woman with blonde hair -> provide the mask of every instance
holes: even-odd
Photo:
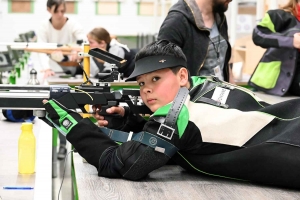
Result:
[[[95,48],[99,48],[119,57],[123,58],[128,61],[127,62],[125,66],[120,69],[119,68],[119,72],[124,74],[125,77],[128,77],[132,72],[134,68],[134,64],[135,52],[130,50],[126,45],[119,43],[116,39],[112,37],[108,31],[104,28],[100,27],[97,27],[90,31],[87,36],[90,46],[91,49]],[[92,76],[96,76],[97,73],[102,72],[110,71],[111,69],[111,64],[101,60],[97,58],[91,58],[91,72]]]
[[[297,0],[290,0],[287,4],[280,9],[270,10],[266,13],[264,17],[256,27],[253,32],[253,42],[257,45],[267,49],[262,57],[249,81],[249,85],[258,90],[260,90],[270,94],[281,96],[288,94],[300,96],[300,62],[299,58],[300,40],[300,2]]]

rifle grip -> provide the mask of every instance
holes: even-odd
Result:
[[[108,121],[108,125],[106,127],[111,129],[115,128],[113,129],[116,129],[116,127],[121,127],[119,126],[123,125],[123,123],[124,119],[121,117],[111,116],[108,115],[104,116],[104,119]]]
[[[124,120],[122,116],[118,114],[114,113],[111,114],[106,112],[106,108],[107,109],[109,108],[113,106],[102,106],[101,111],[100,109],[99,115],[105,116],[104,117],[104,118],[107,122],[108,120],[108,125],[105,127],[110,128],[114,128],[119,127],[124,124],[123,123]]]

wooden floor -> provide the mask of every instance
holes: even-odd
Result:
[[[141,181],[136,182],[119,179],[113,179],[98,177],[96,168],[87,163],[83,163],[81,158],[78,154],[74,153],[74,164],[76,168],[76,175],[79,197],[80,200],[98,200],[121,199],[125,200],[142,199],[152,200],[167,199],[177,200],[188,199],[193,199],[214,200],[218,199],[231,200],[269,200],[281,200],[285,199],[292,200],[300,200],[300,191],[289,189],[273,187],[246,182],[237,181],[209,176],[200,174],[193,174],[187,172],[178,166],[172,165],[168,165],[156,170],[149,174],[149,176]]]

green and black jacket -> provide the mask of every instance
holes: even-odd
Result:
[[[270,94],[281,96],[285,95],[289,89],[295,76],[295,73],[300,73],[295,69],[297,68],[298,50],[293,45],[293,35],[298,32],[300,32],[300,22],[290,13],[280,9],[276,10],[271,10],[267,12],[262,20],[255,28],[253,32],[253,42],[257,45],[267,49],[257,66],[252,76],[249,81],[249,85],[257,89]]]
[[[88,119],[82,119],[67,135],[67,139],[73,144],[75,148],[88,162],[96,167],[100,176],[138,180],[144,177],[152,171],[166,164],[170,159],[185,169],[191,171],[216,176],[282,186],[300,188],[300,99],[291,100],[274,105],[270,105],[259,99],[249,90],[209,77],[192,77],[193,85],[177,119],[175,135],[168,141],[179,149],[177,153],[170,158],[163,153],[156,151],[152,148],[136,141],[130,141],[119,144],[113,141]],[[169,110],[170,104],[160,107],[146,122],[142,117],[134,115],[127,109],[124,124],[120,130],[138,132],[145,131],[155,135]]]

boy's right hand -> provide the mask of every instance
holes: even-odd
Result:
[[[101,110],[101,105],[93,105],[92,109],[93,109],[95,119],[96,119],[99,126],[107,126],[109,121],[105,120],[105,116],[100,115],[99,113]],[[124,107],[120,106],[115,106],[111,107],[105,110],[109,114],[117,114],[121,116],[122,117],[124,117],[125,113],[125,111]]]

